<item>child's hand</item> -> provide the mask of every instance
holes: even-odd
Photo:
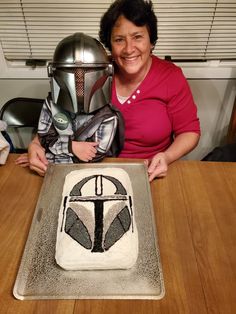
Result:
[[[97,150],[96,147],[98,146],[98,142],[80,142],[72,141],[72,150],[75,156],[79,158],[81,160],[87,162],[93,159],[96,155]]]

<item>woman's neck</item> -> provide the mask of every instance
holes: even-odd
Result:
[[[138,74],[128,74],[123,72],[118,69],[115,69],[115,73],[114,77],[116,85],[116,90],[117,94],[121,96],[126,97],[130,96],[137,88],[142,82],[146,76],[151,66],[151,62],[150,65],[142,73]]]
[[[115,75],[116,89],[118,95],[125,97],[127,97],[131,95],[135,89],[139,86],[142,81],[143,80],[133,80],[130,78],[131,79],[120,77],[119,75]]]

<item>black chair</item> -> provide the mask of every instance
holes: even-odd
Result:
[[[228,129],[227,138],[227,143],[229,144],[236,143],[236,98],[235,96],[234,104],[232,110],[230,121]]]
[[[3,106],[0,111],[0,119],[6,122],[8,126],[7,131],[10,136],[13,143],[14,148],[13,152],[20,153],[28,151],[26,146],[23,140],[23,133],[19,130],[25,128],[29,129],[31,134],[31,139],[36,132],[38,125],[39,118],[43,103],[44,103],[44,99],[31,98],[23,97],[17,97],[19,98],[14,98],[6,102]],[[15,143],[14,139],[15,135],[18,139],[18,144]],[[11,136],[10,130],[13,131]]]
[[[216,147],[203,158],[202,161],[219,161],[232,162],[236,162],[236,97],[235,97],[230,120],[228,128],[228,130],[226,138],[226,142],[224,145]]]
[[[234,143],[227,144],[220,146],[216,147],[201,160],[203,161],[210,161],[229,162],[236,162],[236,142]]]

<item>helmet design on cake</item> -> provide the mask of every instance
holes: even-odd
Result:
[[[91,113],[101,108],[110,102],[112,76],[113,72],[113,67],[105,50],[101,43],[96,39],[82,33],[76,33],[67,37],[60,41],[55,50],[52,62],[48,66],[48,75],[50,79],[52,98],[53,102],[60,108],[73,113]]]
[[[135,201],[130,176],[124,169],[117,167],[106,167],[100,167],[82,168],[72,171],[66,175],[63,190],[58,219],[56,250],[55,258],[58,265],[67,270],[106,269],[127,269],[132,267],[137,261],[139,248],[137,223],[135,217],[136,213],[135,208]]]
[[[66,213],[65,228],[65,232],[86,249],[91,250],[91,252],[103,252],[108,250],[130,229],[132,221],[132,203],[131,198],[122,184],[119,180],[112,176],[102,175],[91,175],[78,182],[73,188],[70,193],[68,201],[70,205],[67,209]],[[90,222],[94,221],[94,226],[90,225],[91,226],[86,225],[86,221]],[[86,206],[90,202],[90,207]],[[89,217],[90,215],[90,219],[85,219]]]

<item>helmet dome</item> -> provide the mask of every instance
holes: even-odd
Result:
[[[90,66],[94,67],[94,65],[105,65],[110,63],[108,56],[103,46],[98,40],[87,35],[82,33],[76,33],[67,37],[60,41],[55,50],[53,58],[53,65],[57,67],[64,66],[62,67],[77,66],[83,66],[87,67]]]

